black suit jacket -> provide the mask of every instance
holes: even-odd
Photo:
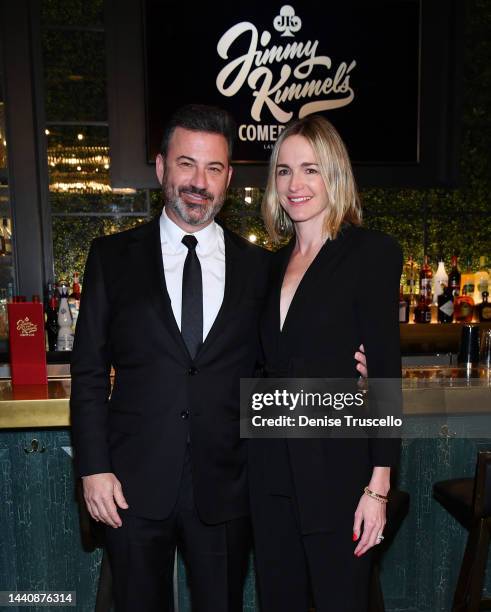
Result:
[[[270,377],[323,378],[358,378],[354,356],[360,344],[364,343],[370,378],[401,378],[398,314],[399,283],[402,264],[401,248],[388,235],[358,227],[346,226],[334,241],[327,241],[305,274],[293,299],[280,333],[280,291],[287,266],[296,238],[274,255],[270,287],[261,321],[261,334],[266,372]],[[304,533],[333,529],[347,516],[351,519],[364,487],[368,484],[373,466],[393,466],[397,463],[400,444],[399,440],[333,439],[282,439],[276,440],[252,440],[250,447],[250,469],[251,495],[255,494],[256,483],[265,482],[262,474],[266,470],[269,493],[297,497],[302,529]]]
[[[71,418],[76,468],[80,476],[113,471],[121,482],[131,514],[161,520],[170,514],[176,500],[182,467],[189,435],[195,497],[200,516],[206,523],[217,523],[248,514],[245,441],[239,439],[239,378],[254,376],[259,343],[258,318],[266,288],[269,264],[269,253],[225,230],[226,279],[223,303],[211,330],[194,361],[190,358],[175,320],[165,285],[158,217],[149,223],[128,231],[93,240],[85,269],[83,292],[72,358]],[[111,364],[116,372],[112,392],[109,375]]]

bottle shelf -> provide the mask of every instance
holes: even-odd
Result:
[[[446,324],[438,323],[419,324],[405,323],[400,323],[401,350],[403,354],[420,353],[457,353],[458,351],[462,327],[463,323],[450,323]],[[491,328],[491,323],[479,323],[481,331]]]

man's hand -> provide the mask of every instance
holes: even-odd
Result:
[[[363,378],[367,378],[368,376],[366,357],[363,344],[359,346],[359,350],[355,353],[354,357],[357,362],[356,368],[360,374]]]
[[[121,484],[113,473],[100,473],[82,477],[84,494],[84,498],[89,512],[92,518],[97,521],[101,521],[109,526],[115,528],[123,526],[117,510],[116,503],[119,508],[127,509],[128,505],[123,494]]]

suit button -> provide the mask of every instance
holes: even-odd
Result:
[[[181,418],[184,419],[188,419],[189,415],[189,412],[187,411],[182,411],[180,414]]]
[[[187,374],[191,376],[192,376],[196,375],[199,371],[196,367],[192,367],[188,369]]]

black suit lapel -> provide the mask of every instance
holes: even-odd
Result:
[[[141,232],[134,236],[130,245],[135,268],[139,271],[143,289],[150,297],[151,304],[157,311],[164,325],[180,350],[189,359],[189,355],[173,313],[170,299],[167,291],[162,256],[160,236],[160,216],[158,216],[141,228]],[[213,324],[195,358],[197,362],[213,345],[219,336],[226,331],[229,315],[234,304],[239,299],[242,287],[240,260],[244,246],[239,238],[224,228],[225,256],[225,284],[222,304]]]
[[[329,285],[331,275],[349,250],[356,247],[357,228],[346,224],[340,231],[335,240],[327,240],[305,273],[298,286],[291,303],[283,325],[282,334],[287,333],[292,320],[306,299],[309,305],[312,301],[312,297]],[[277,294],[276,295],[276,307],[278,319],[278,330],[279,328],[280,304],[281,288],[290,256],[295,244],[294,236],[285,250],[285,255],[280,265]],[[337,288],[333,287],[334,293]]]
[[[151,305],[157,312],[168,332],[175,342],[179,350],[188,356],[188,352],[183,340],[177,323],[174,316],[166,285],[163,263],[160,234],[160,214],[150,222],[141,228],[141,232],[135,234],[129,246],[134,266],[139,275],[139,290],[144,291],[149,298]]]
[[[277,377],[285,376],[288,368],[282,360],[282,354],[280,343],[282,334],[280,330],[280,301],[281,289],[284,276],[291,254],[295,244],[295,237],[293,236],[287,246],[283,248],[273,255],[269,284],[269,289],[261,317],[260,322],[262,343],[265,348],[267,367],[272,368],[268,372],[269,376]]]
[[[230,310],[237,296],[238,291],[240,291],[241,283],[239,269],[239,261],[241,248],[243,248],[232,233],[224,228],[225,256],[225,283],[223,300],[220,309],[206,338],[196,357],[196,360],[200,359],[206,351],[208,351],[220,334],[225,331]]]

